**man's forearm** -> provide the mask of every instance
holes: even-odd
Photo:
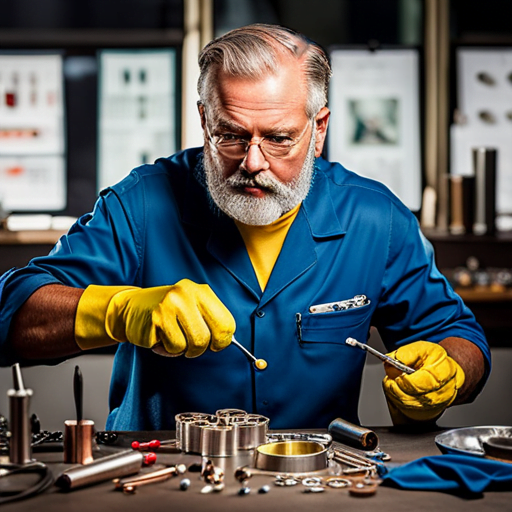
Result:
[[[456,405],[464,403],[467,401],[483,377],[485,370],[485,363],[483,355],[479,348],[474,344],[467,340],[461,338],[449,337],[439,343],[453,359],[460,365],[464,372],[465,376],[465,381],[463,386],[458,392],[457,397],[452,405]]]
[[[74,327],[77,305],[84,290],[60,285],[48,285],[42,287],[32,294],[14,316],[9,335],[9,341],[15,352],[20,358],[28,360],[47,359],[64,357],[79,353],[80,349],[75,342]]]

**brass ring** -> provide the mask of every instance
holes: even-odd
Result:
[[[280,441],[261,445],[256,449],[255,454],[254,466],[258,469],[283,473],[306,473],[327,468],[328,462],[328,448],[321,443],[310,441]]]

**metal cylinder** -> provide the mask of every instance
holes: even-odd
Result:
[[[377,448],[378,444],[378,437],[372,430],[359,426],[353,424],[340,418],[337,418],[329,424],[328,431],[334,440],[362,450],[372,450]]]
[[[107,480],[135,474],[139,472],[142,466],[144,458],[144,454],[135,450],[130,450],[98,459],[88,465],[76,466],[65,471],[59,476],[56,482],[57,486],[66,490],[70,490]]]
[[[325,469],[328,464],[328,448],[322,444],[311,441],[283,441],[281,442],[269,443],[258,447],[255,452],[254,467],[262,470],[286,473],[305,473]]]
[[[92,453],[94,437],[94,422],[90,420],[80,420],[77,425],[77,420],[65,420],[64,443],[64,463],[90,464],[93,460],[93,455]]]
[[[266,442],[266,438],[269,422],[268,418],[254,414],[248,414],[244,411],[236,409],[224,409],[218,411],[213,415],[198,413],[183,413],[176,415],[176,434],[179,447],[187,453],[198,453],[204,456],[215,457],[227,457],[235,455],[240,451],[253,449]]]
[[[472,232],[474,223],[475,201],[474,195],[475,191],[475,176],[450,175],[448,177],[449,186],[450,210],[450,221],[449,228],[451,234],[458,235],[467,234]]]
[[[203,428],[201,435],[201,453],[203,456],[216,457],[229,457],[237,454],[238,450],[238,427],[235,425],[217,425]]]
[[[26,464],[32,461],[31,450],[31,429],[29,411],[30,399],[33,390],[27,389],[16,390],[11,388],[7,393],[9,400],[10,415],[9,416],[11,436],[10,441],[10,462],[13,464]]]
[[[494,234],[495,230],[496,204],[496,176],[497,150],[493,148],[481,147],[473,148],[473,160],[475,180],[475,219],[473,231],[475,235]]]

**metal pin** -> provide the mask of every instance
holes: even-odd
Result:
[[[391,357],[380,352],[366,344],[361,343],[353,338],[347,338],[345,343],[352,346],[357,347],[368,352],[373,355],[379,359],[396,368],[407,374],[413,374],[416,370],[410,367]]]
[[[260,370],[264,370],[268,366],[267,362],[263,359],[258,359],[250,352],[236,340],[234,336],[232,338],[232,344],[233,344],[237,347],[251,360],[252,360],[254,365],[256,369]]]
[[[180,464],[180,465],[168,467],[166,468],[130,478],[120,479],[116,479],[113,481],[116,489],[121,489],[126,492],[132,493],[136,488],[140,486],[164,481],[174,476],[182,474],[186,471],[186,466]]]

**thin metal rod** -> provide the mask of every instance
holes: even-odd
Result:
[[[232,343],[236,346],[250,359],[254,362],[258,361],[257,360],[257,358],[242,345],[236,340],[234,336],[232,338]]]
[[[238,348],[252,361],[254,366],[256,370],[265,370],[267,366],[267,362],[265,360],[256,358],[256,357],[237,341],[233,335],[232,338],[232,344],[233,344]]]
[[[368,352],[373,355],[379,359],[396,368],[407,374],[413,374],[416,370],[387,355],[384,354],[366,344],[362,343],[350,337],[346,339],[346,344],[359,348]]]
[[[14,390],[17,391],[21,392],[25,391],[25,389],[22,375],[21,370],[19,363],[15,363],[12,367],[13,385]]]

